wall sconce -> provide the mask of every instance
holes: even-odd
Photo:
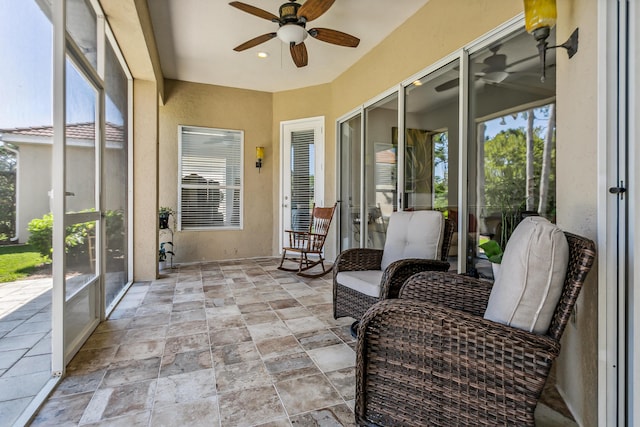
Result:
[[[262,166],[262,162],[264,158],[264,147],[256,147],[256,168],[258,168],[260,173],[260,170]]]
[[[541,65],[541,81],[545,82],[546,54],[546,50],[561,47],[567,50],[568,56],[571,59],[578,49],[578,28],[576,28],[567,41],[561,45],[549,46],[546,40],[550,33],[550,29],[555,25],[557,17],[556,0],[524,0],[525,26],[527,31],[533,35],[537,43]]]

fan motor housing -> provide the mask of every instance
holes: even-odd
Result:
[[[287,23],[298,22],[297,10],[302,6],[293,0],[287,3],[281,5],[279,9],[280,21],[280,26],[287,24]]]

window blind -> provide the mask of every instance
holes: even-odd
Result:
[[[242,196],[242,157],[243,133],[239,131],[182,126],[180,132],[180,174],[179,217],[182,230],[218,228],[216,227],[241,228]]]
[[[315,186],[315,158],[314,129],[291,132],[291,225],[294,230],[307,230],[309,226],[311,211],[314,202]]]

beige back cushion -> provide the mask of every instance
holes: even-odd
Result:
[[[402,259],[412,258],[433,259],[439,259],[442,246],[444,231],[444,218],[440,211],[426,211],[398,212],[392,213],[389,222],[381,265],[381,269],[385,270],[392,262]]]
[[[565,278],[569,255],[568,243],[564,234],[558,227],[542,217],[527,217],[517,226],[507,244],[500,268],[500,274],[493,286],[484,317],[493,321],[540,334],[547,333],[555,308],[560,298]]]

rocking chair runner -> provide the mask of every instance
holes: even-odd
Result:
[[[337,204],[332,207],[317,207],[313,205],[308,231],[285,230],[289,235],[289,242],[288,246],[283,247],[283,255],[278,269],[288,271],[296,272],[298,275],[306,277],[319,277],[331,271],[326,269],[324,265],[323,248]],[[322,266],[322,272],[315,274],[303,273],[319,264]],[[283,267],[285,260],[292,261],[298,263],[298,268],[289,268]],[[296,257],[287,257],[287,252],[295,252],[300,255]],[[317,256],[317,259],[309,259],[309,255]]]

